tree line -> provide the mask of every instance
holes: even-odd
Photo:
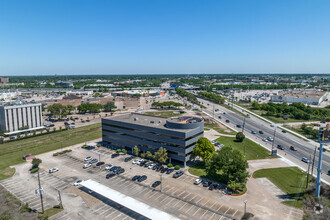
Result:
[[[330,120],[330,109],[322,108],[312,108],[311,106],[307,106],[301,103],[294,103],[290,104],[284,103],[263,103],[261,104],[255,101],[254,100],[251,105],[254,110],[261,110],[266,111],[266,115],[270,116],[283,117],[284,115],[288,115],[291,118],[302,120],[318,119],[321,120]]]
[[[198,95],[207,99],[215,103],[220,104],[224,104],[225,100],[222,96],[216,94],[211,92],[198,92]]]
[[[171,101],[168,101],[164,102],[155,102],[151,105],[154,107],[159,108],[163,108],[165,107],[170,108],[183,106],[182,104],[177,102]]]
[[[181,88],[176,88],[175,90],[178,95],[184,98],[185,96],[187,99],[187,100],[195,104],[199,104],[199,102],[195,96],[195,95],[192,94],[188,92]]]

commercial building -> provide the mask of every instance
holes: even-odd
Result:
[[[168,152],[169,160],[180,162],[185,164],[190,158],[198,138],[203,137],[204,131],[204,122],[202,118],[191,116],[186,116],[167,118],[134,113],[131,113],[123,115],[116,116],[102,120],[102,140],[104,144],[125,149],[129,152],[132,152],[134,146],[138,146],[143,152],[149,151],[152,153],[156,152],[161,147],[166,148]]]
[[[5,84],[9,82],[9,78],[0,78],[0,84]]]
[[[22,129],[26,130],[28,129],[33,130],[38,128],[42,128],[42,113],[41,102],[36,104],[13,105],[6,105],[0,106],[0,130],[5,130],[11,132],[17,131]]]
[[[326,101],[327,99],[327,93],[323,91],[315,90],[290,90],[286,91],[282,91],[278,93],[278,94],[271,97],[271,102],[280,102],[293,103],[300,102],[304,104],[315,105],[319,105],[322,101]]]
[[[57,81],[59,82],[55,82],[55,86],[72,87],[73,87],[73,82],[69,81]]]

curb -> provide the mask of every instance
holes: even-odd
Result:
[[[227,196],[231,196],[236,197],[245,195],[248,191],[248,189],[246,189],[246,190],[243,194],[239,195],[234,195],[226,194]]]

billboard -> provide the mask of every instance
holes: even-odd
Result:
[[[320,141],[321,143],[330,142],[330,124],[327,124],[326,127],[322,127],[319,129],[319,133]]]

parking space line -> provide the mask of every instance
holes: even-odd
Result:
[[[194,216],[201,208],[202,207],[199,207],[192,216]]]
[[[178,189],[176,190],[171,194],[175,195],[176,192],[180,190],[181,189]]]
[[[223,204],[218,208],[217,212],[220,210],[223,205]]]
[[[161,203],[167,199],[167,198],[171,198],[168,196],[166,196],[161,202]]]
[[[130,184],[125,187],[128,187],[130,186],[135,183],[133,182],[130,183]]]
[[[185,214],[186,213],[189,211],[190,211],[191,208],[195,206],[194,205],[190,205],[192,206],[187,210],[186,210]]]
[[[176,198],[172,198],[166,205],[167,205],[175,199]]]
[[[203,200],[203,198],[202,198],[197,202],[195,203],[197,204]]]
[[[156,192],[149,197],[150,198],[151,198],[159,192],[155,191]]]
[[[206,203],[205,203],[201,206],[205,206],[209,200],[207,200]]]
[[[224,214],[225,214],[229,211],[230,207],[229,207]]]
[[[181,200],[177,200],[179,201],[173,206],[175,207]]]
[[[185,193],[187,191],[185,191],[181,192],[179,195],[178,193],[178,197],[180,197],[180,195]]]
[[[154,200],[158,200],[161,196],[166,195],[161,193],[160,192],[161,195]]]
[[[180,207],[179,211],[180,210],[188,204],[186,203],[181,207]]]
[[[214,219],[213,218],[214,214],[215,216],[215,211],[210,217],[208,220]]]
[[[207,209],[201,217],[199,218],[202,219],[202,218],[208,211]]]
[[[150,188],[146,188],[144,189],[140,192],[137,193],[143,193],[144,191],[149,189]],[[148,191],[147,195],[149,193]],[[152,191],[151,189],[150,191]]]
[[[210,205],[210,210],[216,203],[215,201],[212,205],[211,207]]]
[[[189,194],[185,196],[181,199],[184,199],[191,195],[191,193],[187,193]]]
[[[194,198],[198,196],[197,194],[190,200],[188,201],[192,201]]]
[[[222,216],[218,219],[220,220],[224,217]]]
[[[233,214],[232,216],[233,218],[238,211],[237,209]]]

